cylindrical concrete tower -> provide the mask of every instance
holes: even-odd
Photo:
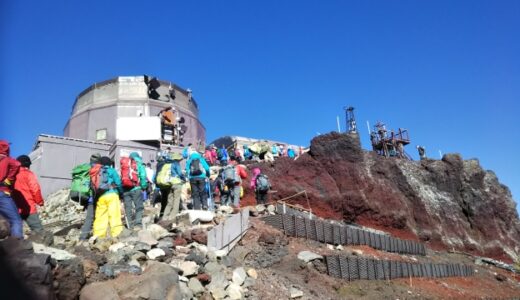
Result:
[[[184,144],[192,143],[196,145],[205,143],[205,129],[199,119],[199,112],[197,104],[191,95],[191,91],[183,89],[171,82],[158,80],[160,85],[156,90],[158,95],[157,99],[150,99],[148,89],[143,76],[130,76],[128,77],[119,77],[94,84],[79,94],[73,106],[71,115],[64,129],[64,135],[68,137],[87,140],[112,143],[116,142],[116,122],[117,118],[134,117],[148,117],[157,116],[162,109],[173,106],[184,119],[188,129],[184,136]]]

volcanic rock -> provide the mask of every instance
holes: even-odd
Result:
[[[164,299],[182,299],[181,293],[178,280],[178,276],[173,268],[166,264],[151,261],[145,271],[142,275],[135,275],[121,276],[115,279],[103,282],[99,282],[87,285],[81,291],[80,300],[137,299],[159,300]],[[100,294],[100,290],[105,292]]]
[[[441,161],[430,159],[419,161],[383,157],[361,149],[359,138],[355,135],[331,133],[318,136],[311,141],[310,152],[301,156],[296,160],[278,159],[273,167],[263,169],[270,179],[278,199],[294,196],[296,186],[298,191],[306,190],[306,194],[292,198],[291,203],[307,208],[310,203],[313,213],[320,217],[339,220],[398,231],[412,239],[418,239],[440,247],[480,253],[495,258],[516,258],[515,247],[520,247],[520,221],[509,189],[499,182],[495,174],[482,168],[477,159],[463,160],[459,154],[446,154]]]

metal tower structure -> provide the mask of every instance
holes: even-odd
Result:
[[[348,129],[348,133],[357,133],[357,127],[355,118],[354,113],[354,107],[350,106],[344,108],[346,113],[346,126]]]

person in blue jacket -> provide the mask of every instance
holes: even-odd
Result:
[[[191,189],[193,209],[207,209],[207,193],[205,188],[206,182],[210,175],[210,170],[208,165],[205,160],[199,152],[193,151],[190,155],[187,161],[185,170],[191,185]]]

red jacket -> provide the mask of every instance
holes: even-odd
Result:
[[[37,213],[36,205],[42,206],[44,202],[41,192],[41,189],[36,176],[32,171],[25,167],[21,167],[16,179],[12,196],[19,209],[19,213],[25,216],[31,214]]]
[[[5,193],[10,194],[11,190],[20,167],[20,163],[16,160],[3,153],[0,153],[0,191]]]

